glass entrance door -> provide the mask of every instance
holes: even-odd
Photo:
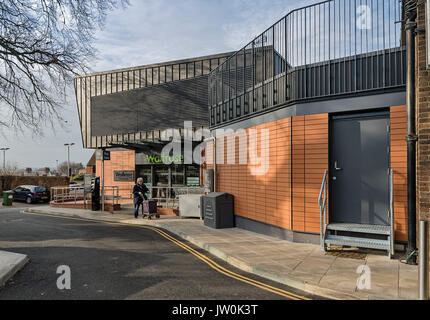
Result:
[[[168,186],[169,182],[169,167],[165,165],[155,165],[154,168],[154,186]]]

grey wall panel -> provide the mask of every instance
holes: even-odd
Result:
[[[184,128],[184,121],[193,121],[193,127],[209,126],[207,106],[208,96],[208,75],[197,78],[163,84],[156,86],[94,97],[91,98],[91,130],[93,136],[98,136],[118,134],[143,131],[160,130],[171,128]]]
[[[266,113],[248,117],[248,118],[214,128],[212,130],[221,129],[231,129],[233,130],[244,129],[285,118],[294,116],[318,114],[325,113],[336,113],[385,108],[398,105],[406,105],[406,93],[404,92],[396,92],[354,97],[339,99],[330,99],[323,101],[319,101],[306,103],[296,104],[273,110],[268,109]]]
[[[258,221],[235,215],[235,223],[236,227],[250,231],[289,241],[291,242],[319,244],[319,235],[311,233],[298,232],[286,229],[273,225],[268,224]]]
[[[212,70],[227,59],[233,52],[212,55],[143,66],[100,72],[76,77],[75,85],[77,106],[81,125],[83,148],[94,148],[109,147],[109,142],[118,143],[125,141],[134,141],[144,139],[154,131],[146,131],[151,125],[142,125],[142,121],[134,113],[135,121],[130,121],[131,117],[127,112],[118,118],[113,129],[120,133],[98,135],[92,131],[92,120],[103,120],[99,127],[107,127],[103,132],[108,132],[113,130],[107,130],[115,120],[102,113],[92,112],[94,98],[111,94],[123,93],[142,88],[152,88],[176,81],[184,81],[203,76],[207,76]],[[181,94],[181,84],[173,88],[165,87],[151,92],[158,96],[158,100],[171,104],[172,98],[182,104],[185,99],[199,104],[207,110],[207,81],[204,85],[204,95],[195,100],[195,90],[197,81],[194,85],[186,86]],[[195,123],[202,119],[198,113],[191,112]],[[206,111],[204,123],[206,127],[208,115]],[[184,110],[175,114],[183,115]],[[157,115],[165,115],[165,110]],[[131,106],[124,106],[125,111]],[[136,133],[136,128],[143,130]],[[131,127],[126,126],[131,123]]]

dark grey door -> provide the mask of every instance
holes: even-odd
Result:
[[[389,152],[389,113],[376,113],[333,117],[331,122],[330,145],[331,152],[330,157],[330,223],[337,222],[382,225],[389,225]]]

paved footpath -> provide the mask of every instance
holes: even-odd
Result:
[[[374,252],[363,254],[356,254],[347,252],[323,253],[319,245],[294,243],[263,235],[237,228],[216,230],[204,226],[203,221],[196,219],[181,219],[177,217],[163,216],[158,220],[134,219],[133,214],[127,211],[113,214],[94,212],[88,210],[53,208],[46,205],[27,209],[23,212],[39,214],[48,214],[128,224],[149,225],[159,227],[172,233],[209,252],[213,255],[244,271],[269,279],[312,294],[332,299],[418,299],[418,267],[404,264],[397,259],[390,260],[385,253]],[[371,289],[359,290],[356,285],[360,275],[356,271],[362,265],[369,267],[371,272],[370,283]]]

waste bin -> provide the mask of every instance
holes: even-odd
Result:
[[[216,193],[210,193],[207,195],[203,196],[202,203],[203,210],[204,224],[209,227],[217,229],[228,228],[234,228],[234,198],[231,194],[215,192]]]
[[[13,191],[4,191],[3,194],[3,206],[12,206],[13,202]]]

